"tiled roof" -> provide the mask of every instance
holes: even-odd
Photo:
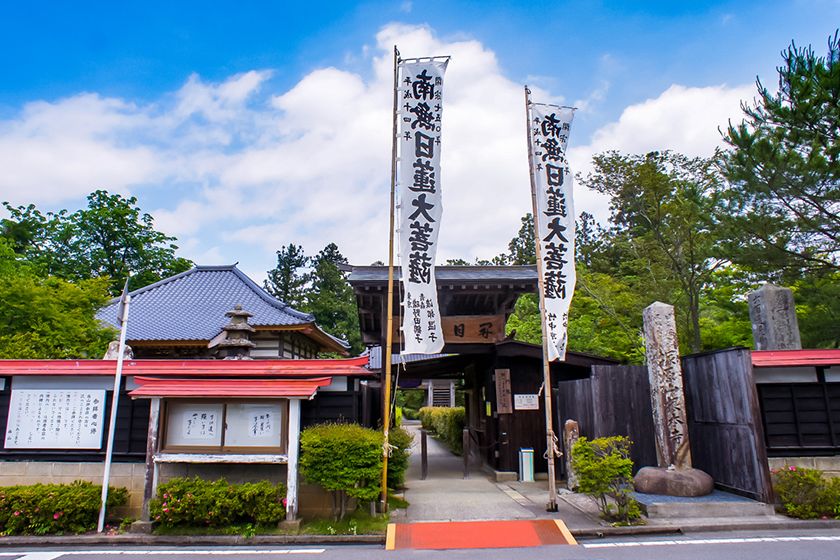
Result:
[[[199,266],[187,271],[131,292],[131,299],[128,321],[127,340],[134,341],[170,340],[175,341],[209,341],[220,332],[227,319],[224,314],[238,304],[254,315],[248,320],[252,326],[283,326],[302,325],[315,323],[312,315],[297,311],[267,293],[234,265],[226,266]],[[97,313],[98,318],[108,324],[118,328],[116,315],[120,299],[115,298]]]
[[[435,276],[438,284],[467,282],[497,283],[536,283],[538,278],[536,266],[455,266],[445,265],[435,267]],[[347,266],[343,268],[350,271],[348,279],[350,283],[377,282],[387,282],[388,266]],[[401,279],[401,270],[398,266],[394,268],[395,279]]]
[[[410,363],[443,358],[454,356],[454,354],[418,354],[409,353],[405,354],[392,354],[391,361],[392,365],[406,363]],[[372,370],[378,370],[382,368],[382,350],[381,346],[373,346],[366,350],[362,355],[367,355],[369,359],[368,367]]]

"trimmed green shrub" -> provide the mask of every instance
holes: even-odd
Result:
[[[456,454],[461,454],[463,447],[463,431],[465,423],[465,411],[464,407],[424,407],[419,410],[419,415],[423,428],[432,432],[443,441],[446,446]]]
[[[387,478],[388,487],[394,489],[399,488],[403,485],[405,477],[405,473],[408,467],[412,444],[414,439],[412,434],[402,428],[395,428],[389,431],[389,442],[393,447],[389,458]]]
[[[231,484],[223,479],[210,481],[196,477],[191,478],[183,477],[174,478],[159,486],[156,498],[150,502],[150,514],[152,519],[164,527],[216,527],[247,523],[259,525],[274,525],[285,517],[285,487],[281,484],[274,485],[267,481],[238,484]]]
[[[595,498],[603,517],[608,520],[629,523],[641,516],[640,506],[631,496],[633,489],[633,463],[629,456],[632,443],[626,436],[613,436],[590,440],[581,436],[572,449],[572,468],[575,472],[578,480],[578,490]]]
[[[382,471],[383,433],[354,424],[340,424],[328,423],[309,427],[302,431],[300,442],[301,453],[300,460],[300,474],[310,482],[318,484],[333,494],[333,516],[337,519],[341,519],[345,516],[350,497],[363,501],[372,501],[379,497]]]
[[[792,517],[803,519],[812,519],[824,517],[835,517],[840,518],[840,479],[825,480],[822,471],[816,469],[798,468],[794,466],[789,466],[782,469],[772,471],[774,489],[786,514]]]
[[[0,525],[3,535],[30,535],[83,533],[96,529],[101,501],[101,486],[85,481],[76,481],[69,484],[39,484],[28,486],[16,486],[0,488]],[[128,502],[128,491],[124,488],[109,487],[108,508],[123,505]]]

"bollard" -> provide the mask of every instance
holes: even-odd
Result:
[[[463,442],[462,446],[463,448],[464,473],[463,478],[465,479],[469,478],[469,463],[470,445],[470,441],[469,430],[465,427],[462,432]]]
[[[421,429],[421,480],[425,480],[427,478],[428,470],[427,442],[427,433],[425,429]]]

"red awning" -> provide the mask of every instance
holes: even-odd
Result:
[[[814,366],[825,366],[840,365],[840,349],[811,349],[807,350],[776,350],[752,351],[752,363],[754,367],[781,367]]]
[[[127,376],[172,376],[187,377],[191,376],[210,377],[287,377],[354,376],[371,377],[376,375],[366,368],[369,359],[365,356],[349,359],[270,360],[125,360],[123,374]],[[117,361],[109,360],[0,360],[0,377],[12,375],[103,375],[114,376]]]
[[[133,397],[159,397],[222,398],[300,398],[311,399],[319,388],[330,384],[331,379],[327,377],[311,379],[199,379],[189,378],[185,379],[169,378],[135,377],[139,387],[128,394]]]

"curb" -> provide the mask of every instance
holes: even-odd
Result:
[[[245,537],[237,535],[186,536],[170,535],[163,536],[148,535],[122,534],[118,535],[82,535],[60,536],[12,536],[0,538],[0,548],[9,547],[95,546],[222,546],[287,545],[357,544],[385,544],[385,535],[256,535],[252,537]]]
[[[749,522],[733,522],[729,521],[725,524],[704,522],[675,525],[653,525],[625,527],[606,527],[570,530],[575,537],[606,538],[604,537],[623,536],[669,534],[682,534],[706,532],[727,532],[757,530],[762,531],[771,530],[786,531],[824,529],[840,529],[840,520],[791,520],[780,521],[760,520]]]
[[[188,536],[168,535],[164,536],[135,534],[97,535],[46,536],[16,536],[0,537],[0,548],[79,546],[115,547],[122,546],[231,546],[306,545],[385,545],[386,535],[259,535],[251,537],[235,535]],[[713,523],[687,523],[679,525],[652,525],[624,527],[612,527],[606,526],[569,530],[574,537],[589,538],[625,537],[641,535],[658,535],[706,532],[726,532],[750,530],[771,530],[786,531],[824,529],[840,529],[840,520],[786,520],[777,522],[769,521]]]

